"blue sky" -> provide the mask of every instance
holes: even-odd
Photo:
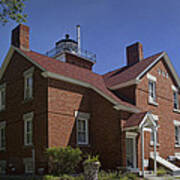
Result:
[[[97,57],[97,62],[94,67],[94,71],[102,74],[103,73],[126,64],[125,47],[139,40],[143,45],[145,58],[146,57],[161,51],[166,51],[168,54],[179,75],[180,75],[180,0],[153,0],[149,1],[145,0],[28,0],[26,3],[26,7],[25,11],[28,15],[27,24],[31,28],[30,35],[30,49],[43,53],[52,48],[53,48],[56,41],[62,39],[66,33],[69,33],[72,38],[76,40],[76,25],[81,24],[82,44],[83,48],[96,53]],[[18,24],[11,22],[5,26],[0,26],[0,62],[1,64],[10,46],[11,34],[11,30]]]

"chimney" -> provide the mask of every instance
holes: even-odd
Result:
[[[126,48],[127,61],[127,65],[130,66],[139,62],[142,60],[143,60],[144,56],[143,58],[143,47],[141,43],[139,42],[136,43],[131,45]]]
[[[17,27],[12,30],[11,44],[16,47],[20,48],[20,49],[28,51],[29,49],[29,27],[25,25],[21,24],[20,23]]]

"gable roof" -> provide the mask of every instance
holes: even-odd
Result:
[[[161,52],[145,59],[131,66],[126,66],[124,67],[113,71],[105,74],[103,76],[107,87],[113,90],[124,87],[134,84],[138,84],[142,76],[151,69],[153,65],[163,58],[165,62],[169,68],[179,88],[180,86],[180,81],[178,76],[168,56],[165,52]]]
[[[12,46],[9,51],[4,61],[2,66],[2,70],[0,73],[0,79],[1,79],[5,71],[5,70],[9,63],[14,52],[17,52],[43,71],[42,74],[44,77],[48,77],[57,79],[61,80],[89,88],[95,91],[113,104],[116,109],[119,109],[131,112],[139,112],[139,111],[136,106],[130,104],[124,101],[123,101],[112,93],[106,86],[103,77],[87,69],[79,67],[75,65],[63,62],[60,61],[38,53],[33,51],[24,51],[18,48]]]
[[[126,122],[124,126],[125,130],[131,129],[135,129],[140,128],[146,124],[147,127],[147,121],[150,120],[151,124],[154,126],[156,126],[156,123],[154,121],[155,119],[153,117],[151,112],[146,111],[144,112],[136,113],[131,115]]]

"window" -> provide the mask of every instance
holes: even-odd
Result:
[[[23,118],[24,120],[24,144],[27,145],[32,145],[33,130],[33,122],[32,124],[33,117],[33,113],[27,113],[29,114],[25,114]]]
[[[4,160],[0,160],[0,174],[5,174],[6,172],[6,161]]]
[[[4,84],[0,86],[0,110],[4,110],[5,108],[5,91],[6,87],[5,89],[5,84]]]
[[[30,99],[33,97],[33,75],[34,69],[33,67],[31,68],[25,72],[24,73],[24,98],[25,100]]]
[[[174,124],[175,130],[174,128],[175,135],[174,133],[175,139],[175,146],[178,146],[179,148],[180,144],[180,121],[174,120]]]
[[[77,115],[76,119],[77,123],[77,142],[78,144],[82,144],[87,145],[89,142],[88,125],[89,114],[88,113],[84,113],[78,112]]]
[[[6,142],[5,128],[6,125],[5,122],[1,122],[3,123],[0,123],[0,150],[5,150]]]
[[[25,173],[30,173],[30,174],[34,173],[34,169],[33,162],[32,158],[25,158],[24,161]]]
[[[156,82],[149,80],[149,102],[156,102]]]
[[[175,143],[176,145],[180,145],[180,126],[175,126]]]
[[[151,135],[150,144],[153,145],[154,143],[154,133],[152,129],[151,131]],[[158,131],[158,127],[157,129],[156,134],[157,145],[159,142]],[[156,125],[157,128],[158,126],[158,121],[155,121]]]
[[[157,105],[158,105],[156,102],[156,84],[157,78],[154,76],[148,73],[147,74],[147,79],[149,80],[148,83],[148,88],[149,96],[148,100],[150,104]]]
[[[179,103],[178,96],[178,92],[174,91],[173,93],[174,101],[174,109],[179,109]]]

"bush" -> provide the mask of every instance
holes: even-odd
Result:
[[[92,156],[92,158],[89,154],[88,157],[84,162],[84,164],[92,163],[95,162],[99,162],[99,156],[98,155],[96,156]]]
[[[65,174],[70,174],[74,173],[74,171],[77,166],[81,160],[82,159],[81,156],[82,153],[80,149],[79,148],[73,149],[74,148],[67,146],[69,147],[58,147],[48,148],[46,152],[48,157],[48,160],[50,171],[53,175],[59,176]]]
[[[163,176],[167,174],[166,170],[162,167],[158,169],[157,172],[157,176]]]

